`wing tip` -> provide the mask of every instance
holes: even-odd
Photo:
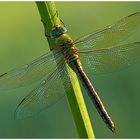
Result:
[[[133,13],[127,16],[129,17],[139,14],[140,14],[139,10],[138,12]]]
[[[25,118],[27,118],[22,115],[20,115],[21,113],[20,114],[23,104],[24,99],[25,100],[25,98],[23,99],[22,100],[18,105],[15,110],[14,115],[14,119],[16,120],[20,120]]]
[[[19,107],[20,103],[16,108],[14,114],[14,119],[17,120],[21,120],[22,119],[20,115],[19,116],[20,112]]]
[[[134,42],[134,44],[140,44],[140,42]]]
[[[16,109],[15,110],[14,115],[14,119],[17,120],[22,120],[30,117],[33,116],[24,112],[24,109],[20,108],[22,107],[18,105]]]
[[[0,75],[0,77],[2,77],[8,73],[4,73]]]

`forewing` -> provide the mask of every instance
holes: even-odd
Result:
[[[15,113],[15,117],[19,119],[20,119],[32,116],[38,113],[55,103],[65,95],[66,91],[68,92],[70,88],[70,81],[68,75],[66,71],[65,65],[60,65],[58,69],[55,70],[52,74],[48,76],[46,80],[44,81],[35,89],[28,95],[24,98],[17,108]],[[65,89],[64,87],[65,85]]]
[[[127,44],[114,47],[106,49],[102,49],[96,50],[91,51],[79,52],[81,62],[82,62],[84,69],[93,73],[94,74],[108,73],[111,72],[118,70],[126,66],[128,66],[140,59],[140,42],[134,42],[136,43]]]
[[[50,51],[49,53],[44,55],[33,61],[29,64],[28,64],[16,69],[14,69],[1,75],[0,76],[0,89],[7,89],[16,88],[18,87],[27,85],[32,83],[42,78],[47,75],[49,75],[51,71],[55,69],[56,65],[55,61],[54,60],[53,54]]]
[[[140,30],[140,12],[139,12],[132,14],[124,18],[123,18],[117,22],[112,25],[109,26],[105,28],[94,33],[92,33],[82,37],[74,42],[75,43],[78,50],[83,50],[105,48],[111,47],[118,44],[120,42],[127,38],[135,32],[135,31]]]

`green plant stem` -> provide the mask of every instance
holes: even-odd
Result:
[[[70,92],[72,93],[68,94],[67,95],[68,100],[71,110],[74,120],[78,133],[80,138],[95,138],[94,135],[93,131],[89,117],[84,100],[81,92],[77,77],[75,73],[73,72],[69,66],[67,66],[69,73],[74,77],[73,81],[71,78],[71,85],[72,87]],[[48,35],[49,35],[52,29],[55,25],[61,25],[60,19],[58,18],[57,13],[56,7],[54,2],[36,2],[41,18],[42,21],[45,29],[45,33]],[[49,44],[51,50],[55,44],[54,39],[47,37]]]

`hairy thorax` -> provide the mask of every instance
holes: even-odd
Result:
[[[62,35],[57,38],[56,37],[56,42],[55,42],[58,47],[59,47],[62,52],[67,63],[70,63],[77,60],[78,58],[79,60],[79,58],[76,47],[75,46],[72,39],[68,36],[70,35],[64,34]]]

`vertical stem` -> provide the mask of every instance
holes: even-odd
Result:
[[[78,81],[76,74],[73,72],[69,66],[67,66],[69,72],[71,76],[69,77],[74,77],[74,81],[72,78],[71,81],[71,94],[67,94],[68,101],[70,106],[71,110],[74,120],[78,133],[80,138],[95,138],[94,135],[93,131],[89,117],[84,100],[82,94]],[[61,24],[60,20],[57,15],[57,11],[54,2],[36,2],[41,18],[42,21],[44,26],[45,32],[45,33],[49,35],[52,29],[55,25],[59,25]],[[54,39],[47,37],[50,46],[50,50],[54,44],[55,45]]]

